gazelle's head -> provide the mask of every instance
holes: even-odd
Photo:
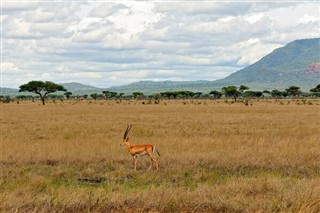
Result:
[[[128,123],[127,128],[124,134],[122,144],[121,142],[120,146],[126,145],[126,146],[130,145],[130,137],[129,139],[128,134],[132,127],[132,124],[129,125]]]

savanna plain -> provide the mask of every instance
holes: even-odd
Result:
[[[25,101],[6,103],[1,103],[1,161],[0,212],[320,212],[320,136],[319,131],[320,99],[305,100],[293,99],[278,100],[270,99],[260,100],[256,99],[246,104],[222,100],[163,100],[158,104],[142,104],[142,100],[123,100],[119,102],[112,100],[86,101],[49,101],[44,107],[38,102]],[[158,174],[155,170],[146,172],[151,161],[146,157],[139,157],[137,171],[133,171],[132,159],[126,148],[119,146],[128,123],[134,124],[130,133],[134,145],[151,143],[155,145],[160,153]]]

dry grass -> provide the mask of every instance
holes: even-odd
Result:
[[[164,101],[159,105],[142,105],[140,101],[125,101],[118,103],[111,101],[55,102],[42,106],[38,103],[26,102],[1,104],[1,166],[0,211],[7,212],[182,212],[320,212],[320,167],[319,100],[253,100],[247,107],[242,103],[230,104],[230,102],[205,100],[192,101]],[[160,161],[160,173],[145,173],[150,160],[140,158],[138,164],[138,172],[133,174],[130,154],[124,148],[119,146],[127,122],[134,125],[131,133],[134,144],[153,143],[161,154]],[[103,177],[102,183],[79,182],[79,178],[97,179]]]

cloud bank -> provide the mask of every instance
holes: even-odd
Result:
[[[56,82],[78,82],[100,87],[108,87],[143,80],[214,80],[222,78],[256,61],[273,50],[297,39],[318,37],[320,32],[319,9],[319,3],[314,1],[306,2],[237,2],[147,2],[143,1],[103,2],[78,2],[74,1],[56,2],[11,2],[3,0],[2,5],[1,23],[2,45],[2,61],[1,65],[2,79],[2,87],[16,87],[31,80],[48,80]]]

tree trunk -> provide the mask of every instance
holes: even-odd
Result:
[[[45,105],[45,96],[42,95],[42,94],[38,94],[40,95],[40,100],[41,100],[43,105]]]

